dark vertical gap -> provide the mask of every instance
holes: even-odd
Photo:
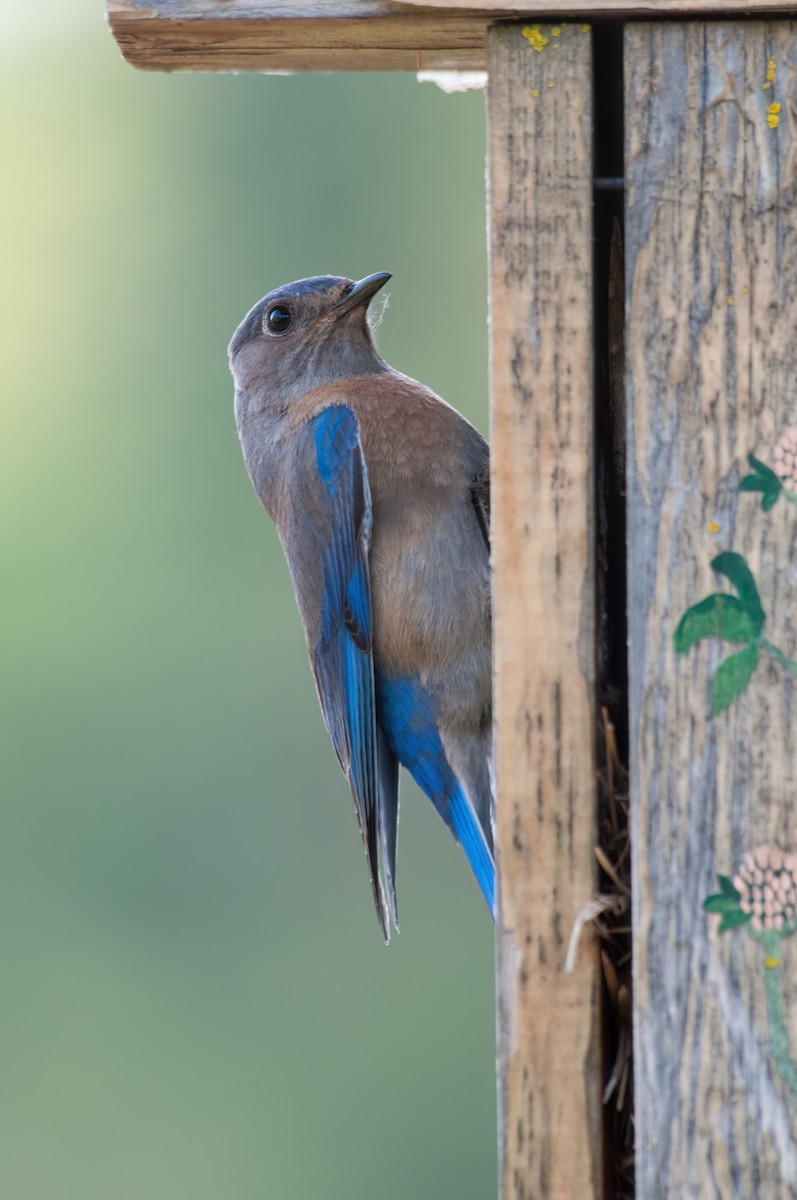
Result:
[[[622,62],[622,24],[594,25],[594,179],[594,256],[596,416],[599,562],[598,566],[598,680],[622,741],[621,752],[626,750],[627,733],[621,726],[625,717],[627,685],[625,563],[625,534],[624,391],[622,375],[622,249],[624,214],[623,153],[624,124]]]
[[[600,936],[604,986],[603,1023],[603,1131],[606,1200],[631,1200],[634,1192],[633,1105],[631,1030],[630,850],[628,838],[628,797],[626,764],[628,749],[628,674],[627,651],[624,339],[624,144],[623,25],[619,22],[598,22],[593,25],[594,169],[594,249],[595,419],[597,563],[596,580],[597,628],[597,676],[601,715],[597,746],[600,775],[597,855],[600,862],[600,894],[613,903],[596,922]]]

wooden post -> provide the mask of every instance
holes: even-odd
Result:
[[[488,39],[489,207],[492,410],[492,534],[494,577],[495,698],[498,782],[497,845],[500,880],[500,919],[498,932],[500,1173],[503,1197],[597,1198],[602,1192],[599,1029],[594,945],[585,937],[574,974],[563,974],[569,934],[579,910],[595,890],[595,645],[592,323],[592,90],[590,30],[578,24],[532,36],[522,25],[495,26]]]
[[[797,498],[782,489],[775,468],[797,494],[797,460],[783,434],[797,423],[797,24],[781,23],[636,25],[626,29],[625,70],[627,139],[626,286],[627,299],[629,604],[637,1166],[637,1197],[773,1199],[797,1196],[797,943],[791,882],[797,864],[782,853],[797,850],[797,733],[794,686],[797,594]]]

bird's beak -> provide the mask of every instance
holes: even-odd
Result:
[[[333,306],[333,311],[341,316],[362,305],[366,306],[375,294],[392,276],[387,272],[379,272],[366,277],[356,282],[351,290],[343,299]]]

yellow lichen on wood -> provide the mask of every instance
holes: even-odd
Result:
[[[530,46],[538,53],[542,51],[549,43],[549,39],[543,35],[539,25],[533,25],[529,26],[524,26],[521,30],[522,36],[528,41]]]

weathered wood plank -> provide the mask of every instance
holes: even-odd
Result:
[[[273,0],[269,3],[253,3],[249,0],[108,0],[107,10],[110,27],[126,60],[136,67],[159,70],[278,70],[282,71],[373,70],[475,70],[484,68],[487,19],[478,16],[418,11],[403,4],[357,0],[340,3],[311,3],[300,0]]]
[[[789,1060],[797,1049],[797,944],[786,940],[790,924],[757,933],[749,923],[719,934],[720,920],[749,920],[731,883],[722,894],[716,876],[736,877],[744,854],[762,845],[796,849],[797,736],[794,679],[776,655],[796,657],[797,509],[765,468],[758,476],[760,491],[747,491],[748,453],[775,467],[777,441],[797,417],[797,23],[628,26],[625,63],[627,151],[626,290],[627,301],[629,601],[637,1167],[637,1196],[776,1200],[797,1195],[797,1072]],[[764,899],[774,915],[787,904],[785,886]],[[694,609],[696,603],[715,591],[735,596]],[[757,605],[745,563],[761,595]]]
[[[423,4],[385,0],[107,0],[108,22],[125,58],[134,66],[157,70],[258,70],[262,71],[389,70],[479,70],[485,67],[487,25],[498,17],[523,11],[529,21],[554,19],[557,13],[593,18],[609,15],[642,15],[793,10],[797,0],[596,0],[550,0],[545,4],[530,5],[523,1],[426,0]]]
[[[737,17],[752,14],[793,12],[795,0],[575,0],[574,4],[563,0],[551,0],[544,4],[530,5],[524,0],[403,0],[409,6],[450,10],[474,10],[484,14],[509,15],[520,13],[549,22],[558,14],[571,18],[575,16],[603,17],[612,16],[650,16],[715,14],[719,13]]]
[[[595,796],[595,715],[591,179],[592,144],[591,35],[579,25],[562,26],[557,53],[535,54],[519,25],[502,25],[490,32],[488,102],[492,437],[492,489],[495,632],[495,695],[498,793],[497,848],[500,877],[499,965],[499,1140],[503,1197],[597,1197],[601,1192],[599,1024],[595,946],[585,937],[575,974],[562,973],[569,933],[580,906],[594,894]]]

